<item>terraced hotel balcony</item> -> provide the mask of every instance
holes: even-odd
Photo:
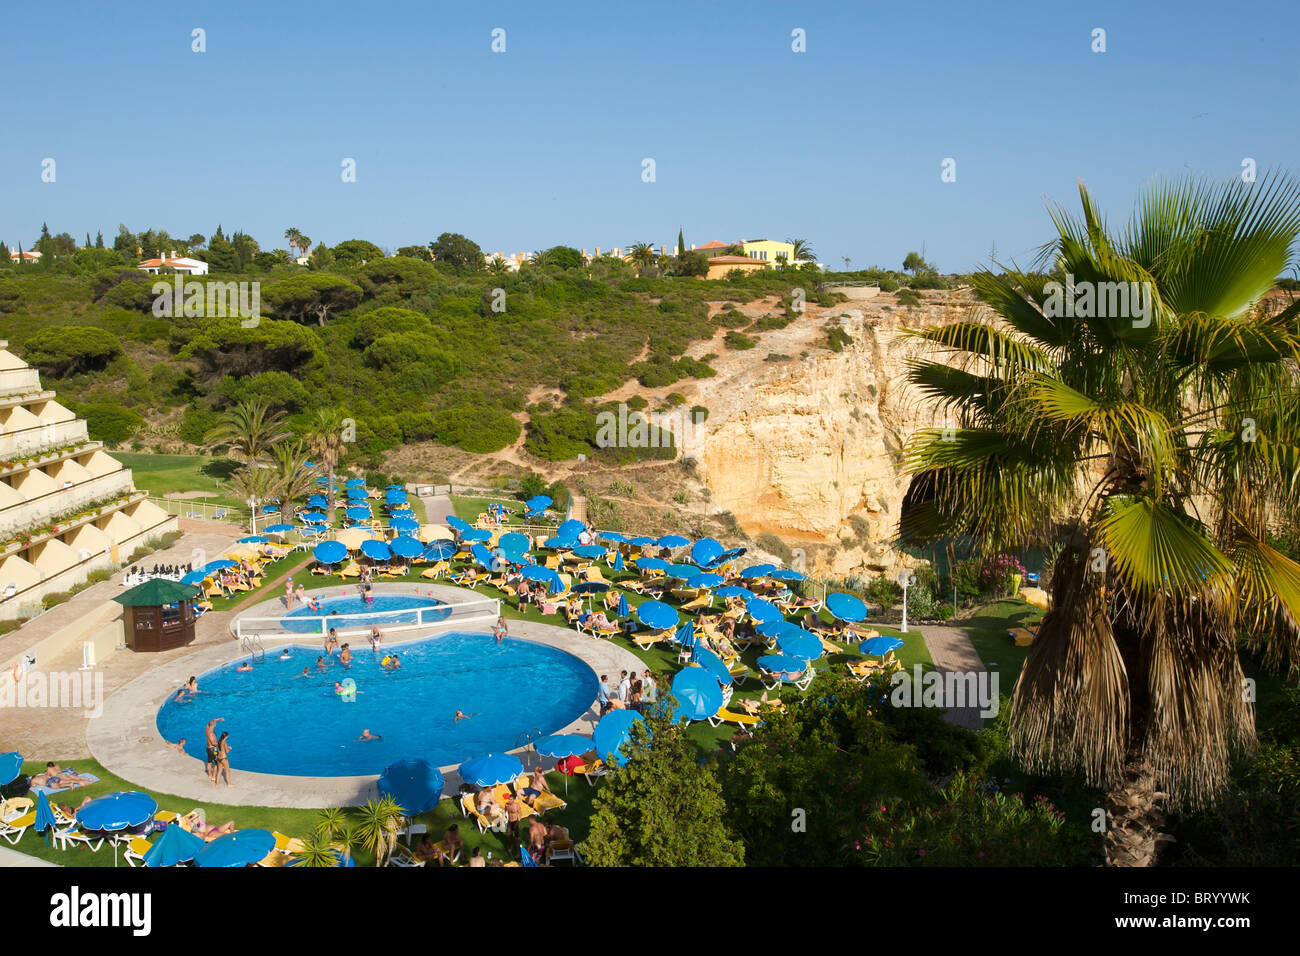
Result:
[[[75,481],[70,478],[64,479],[62,484],[40,472],[27,472],[20,476],[39,475],[44,481],[30,480],[19,490],[6,481],[0,478],[0,541],[7,539],[9,535],[48,523],[60,515],[74,512],[96,501],[128,494],[133,491],[133,482],[130,470],[119,465],[116,470],[108,473],[83,477]]]

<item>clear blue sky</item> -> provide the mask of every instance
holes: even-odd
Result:
[[[995,241],[999,259],[1026,262],[1049,235],[1046,201],[1077,207],[1075,183],[1083,178],[1113,219],[1125,218],[1141,185],[1160,175],[1238,176],[1248,155],[1263,169],[1300,164],[1294,56],[1298,35],[1293,5],[1282,3],[891,3],[247,3],[220,3],[122,5],[11,4],[0,21],[0,60],[7,92],[0,110],[0,239],[30,247],[45,220],[56,234],[162,227],[178,236],[241,228],[272,249],[290,225],[328,245],[359,236],[389,248],[427,242],[443,231],[465,232],[487,251],[672,243],[681,225],[689,243],[746,238],[806,238],[827,264],[898,266],[908,249],[921,249],[945,272],[985,263]],[[1090,52],[1092,28],[1106,29],[1107,53]],[[807,53],[791,52],[791,29],[807,31]],[[357,183],[340,182],[343,158],[357,161]],[[505,54],[489,51],[494,27],[507,30]],[[206,29],[207,53],[190,52],[194,27]],[[939,180],[944,157],[956,159],[957,182]],[[41,161],[57,161],[57,182],[41,183]],[[644,157],[657,161],[657,182],[640,180]]]

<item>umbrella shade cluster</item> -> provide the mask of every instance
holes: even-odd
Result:
[[[423,759],[413,759],[398,762],[386,768],[378,781],[378,790],[381,796],[391,797],[409,818],[434,808],[441,798],[445,779],[439,769]]]
[[[518,758],[508,754],[489,754],[462,763],[458,769],[460,775],[465,782],[478,786],[494,786],[515,781],[523,771],[523,765]]]

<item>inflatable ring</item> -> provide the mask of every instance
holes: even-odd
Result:
[[[336,692],[340,697],[346,700],[354,698],[357,692],[355,680],[346,677],[340,684],[339,688]]]

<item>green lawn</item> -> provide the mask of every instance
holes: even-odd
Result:
[[[305,838],[310,834],[319,816],[318,810],[231,806],[216,802],[202,802],[148,790],[162,809],[184,814],[196,808],[203,808],[209,825],[234,820],[238,829],[259,828],[278,831],[294,837]],[[432,811],[416,816],[416,822],[425,824],[436,840],[453,821],[457,824],[468,849],[462,863],[468,860],[468,850],[481,846],[484,856],[517,858],[517,850],[507,836],[490,831],[481,835],[472,820],[464,818],[453,800],[445,799]],[[569,802],[567,807],[547,813],[544,819],[568,828],[575,841],[586,838],[594,789],[580,776],[568,779],[568,794],[563,773],[551,772],[546,777],[553,791]],[[63,851],[46,845],[44,836],[29,828],[14,849],[35,857],[68,866],[113,866],[114,859],[111,847],[106,845],[96,853],[81,845]],[[99,782],[88,787],[57,794],[54,801],[76,808],[85,798],[141,788],[112,774],[92,759],[86,758],[70,764],[75,770],[99,776]],[[374,865],[374,855],[359,847],[353,854],[359,866]],[[22,772],[31,775],[43,770],[44,762],[26,761]],[[354,810],[348,810],[354,824],[360,815]],[[214,797],[219,798],[223,788],[213,787]],[[236,770],[233,776],[237,787],[239,774]]]
[[[1009,694],[1014,686],[1030,647],[1016,647],[1007,631],[1012,628],[1038,624],[1045,614],[1042,610],[1019,599],[1006,599],[981,607],[968,622],[964,622],[964,629],[988,670],[998,672],[1002,690]]]
[[[243,503],[231,495],[222,484],[239,465],[227,458],[193,455],[163,455],[114,452],[113,457],[132,470],[135,487],[158,497],[177,492],[203,491],[211,496],[200,500],[228,507],[243,507]]]

